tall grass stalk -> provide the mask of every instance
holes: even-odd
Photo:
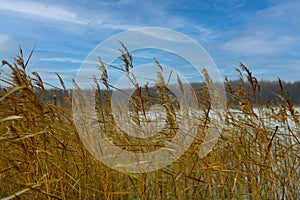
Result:
[[[234,86],[227,79],[226,86],[228,100],[228,108],[226,116],[226,124],[219,140],[213,151],[201,160],[198,156],[197,150],[209,125],[209,107],[210,99],[208,91],[205,85],[197,94],[198,98],[202,105],[203,113],[200,117],[201,122],[198,135],[189,149],[173,164],[157,171],[145,174],[134,174],[113,170],[95,159],[84,147],[76,130],[73,122],[71,109],[72,93],[66,89],[63,79],[58,75],[62,88],[63,93],[53,93],[51,98],[40,98],[49,94],[39,73],[27,74],[26,69],[29,59],[24,59],[22,49],[16,57],[13,64],[2,60],[2,64],[10,68],[10,77],[1,77],[0,81],[8,85],[0,93],[0,197],[7,199],[19,198],[24,199],[300,199],[300,169],[299,154],[300,150],[299,135],[299,114],[279,80],[280,93],[274,96],[274,102],[279,101],[279,105],[263,105],[260,95],[260,85],[249,69],[241,63],[241,67],[237,70],[240,75],[239,84]],[[151,107],[151,103],[161,103],[167,114],[166,125],[162,131],[149,140],[137,139],[117,131],[116,125],[110,113],[110,102],[111,86],[109,82],[105,63],[101,62],[100,73],[102,73],[101,80],[94,80],[96,88],[98,123],[115,144],[127,151],[143,152],[152,151],[160,148],[176,134],[177,102],[173,98],[163,77],[159,73],[160,82],[155,86],[157,93],[153,94],[147,85],[143,86],[136,85],[136,95],[131,98],[131,108],[136,111],[136,115],[131,116],[136,124],[143,123],[146,117],[145,113]],[[123,71],[134,81],[134,75],[130,73],[133,66],[132,57],[124,45],[120,51],[124,66]],[[182,82],[178,79],[179,87],[183,90]],[[106,88],[99,88],[102,80]],[[246,89],[249,84],[252,88],[251,93]],[[139,113],[143,113],[144,118],[139,117]],[[160,67],[159,63],[155,59],[156,65]],[[58,100],[63,98],[63,103]]]

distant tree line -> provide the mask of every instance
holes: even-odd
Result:
[[[282,89],[277,81],[268,81],[264,80],[259,82],[260,90],[257,95],[261,104],[267,104],[271,102],[276,105],[280,102],[280,95],[284,90],[284,95],[288,96],[292,101],[294,105],[300,105],[300,81],[292,82],[282,82]],[[43,90],[37,88],[35,91],[38,96],[42,102],[50,101],[57,104],[64,106],[66,105],[66,99],[71,96],[72,90],[53,89],[49,89]],[[192,83],[191,86],[195,90],[196,94],[203,94],[207,88],[205,87],[205,83]],[[102,89],[98,98],[103,99],[107,99],[106,100],[110,98],[111,92],[107,91],[108,90]],[[241,85],[241,81],[239,80],[237,81],[231,81],[227,83],[235,90]],[[0,85],[0,98],[10,89]],[[251,94],[252,90],[250,83],[245,83],[244,86],[245,90]],[[155,88],[151,87],[152,88],[148,88],[151,94],[158,95],[155,91]],[[228,95],[227,101],[232,101]],[[143,88],[142,93],[144,94],[146,93]],[[169,94],[172,94],[171,90]],[[252,99],[254,101],[256,100]]]
[[[246,92],[248,92],[250,97],[253,97],[251,100],[254,104],[256,100],[258,100],[260,104],[266,105],[267,104],[271,103],[277,105],[281,102],[282,97],[284,96],[291,99],[294,105],[300,105],[300,81],[290,82],[281,81],[281,87],[279,81],[272,81],[262,80],[264,81],[259,81],[259,92],[257,88],[257,99],[254,98],[253,93],[253,90],[250,83],[246,82],[244,83],[243,88],[244,86]],[[235,92],[241,85],[241,81],[239,80],[235,80],[237,81],[229,81],[227,84],[231,86]],[[203,83],[196,83],[192,84],[193,89],[194,88],[201,88],[202,85],[206,85]],[[231,99],[228,94],[228,89],[226,86],[227,97],[227,101],[230,101]]]

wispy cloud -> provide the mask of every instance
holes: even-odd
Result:
[[[128,30],[133,29],[138,27],[134,25],[133,25],[117,23],[113,22],[105,22],[98,20],[94,19],[89,22],[91,26],[92,25],[97,25],[103,29],[104,29],[108,28],[106,29],[117,30]]]
[[[293,1],[283,1],[279,3],[257,12],[258,17],[260,17],[264,19],[275,19],[279,20],[276,22],[300,22],[299,16],[300,2],[296,0],[291,0]]]
[[[42,58],[38,59],[41,61],[50,62],[61,62],[76,63],[82,63],[83,61],[83,60],[71,58],[59,57],[54,57],[50,58]]]
[[[186,42],[186,40],[182,41],[182,35],[178,32],[180,34],[170,34],[170,29],[151,29],[151,31],[147,29],[138,29],[136,30],[142,34],[142,35],[149,36],[149,38],[158,39],[162,41],[163,43],[164,41],[167,42],[182,43]],[[137,40],[136,42],[138,42]]]
[[[9,41],[9,39],[10,39],[8,35],[2,34],[0,34],[0,44],[1,46]]]
[[[117,22],[113,19],[110,12],[104,13],[95,13],[91,12],[89,13],[87,9],[77,9],[71,10],[72,7],[68,6],[68,7],[57,4],[49,3],[45,3],[33,1],[16,1],[18,0],[2,1],[0,0],[0,10],[4,10],[18,13],[23,14],[31,15],[35,17],[41,17],[42,20],[46,19],[67,22],[76,24],[85,25],[92,27],[104,29],[119,30],[127,30],[138,27],[137,26],[131,25],[125,23]],[[117,4],[122,4],[125,2],[121,1]],[[116,12],[112,10],[113,13]]]
[[[0,34],[0,60],[3,59],[7,59],[12,56],[15,55],[18,50],[18,43],[9,36],[10,35],[4,34]]]
[[[298,10],[300,9],[300,2],[295,2],[285,1],[272,6],[270,6],[264,9],[258,10],[245,22],[230,32],[235,36],[229,39],[221,46],[227,51],[248,57],[262,55],[262,56],[271,55],[275,55],[300,48],[299,43],[300,39],[299,35],[300,29],[298,25],[300,22],[299,14]],[[277,59],[270,61],[273,62]]]
[[[222,46],[228,51],[229,51],[243,55],[251,56],[256,55],[267,55],[280,52],[285,50],[284,46],[285,47],[292,43],[293,39],[290,37],[283,37],[273,40],[267,38],[263,38],[252,36],[244,36],[227,42]]]
[[[39,2],[29,1],[21,1],[12,0],[8,1],[1,1],[0,6],[0,10],[5,10],[15,12],[32,15],[39,17],[47,18],[49,19],[63,21],[81,24],[86,24],[89,22],[88,21],[81,18],[75,13],[64,8],[58,5],[52,4],[48,4]]]
[[[214,3],[214,7],[218,9],[218,10],[227,11],[231,11],[235,9],[241,8],[242,7],[246,4],[246,0],[217,0],[213,1]]]

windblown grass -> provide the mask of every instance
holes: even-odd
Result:
[[[9,78],[0,76],[0,81],[10,86],[0,91],[0,197],[7,199],[164,199],[300,199],[300,163],[299,157],[300,147],[299,114],[279,80],[280,93],[273,97],[278,104],[262,105],[261,100],[259,83],[246,66],[241,63],[241,68],[237,70],[240,75],[239,85],[231,86],[229,81],[225,81],[228,100],[228,109],[226,113],[226,125],[217,144],[212,152],[201,160],[196,153],[197,147],[202,143],[201,139],[195,139],[191,147],[182,155],[180,159],[169,166],[154,172],[142,174],[135,174],[120,172],[112,169],[95,160],[91,154],[84,148],[73,123],[71,108],[72,98],[72,92],[66,89],[62,78],[58,75],[59,80],[62,86],[63,95],[52,94],[52,99],[41,97],[49,95],[49,91],[44,88],[45,84],[38,73],[27,74],[26,69],[29,59],[25,61],[22,50],[13,63],[1,62],[11,69]],[[147,145],[144,141],[131,138],[127,135],[117,135],[115,124],[110,114],[109,95],[105,98],[99,98],[96,109],[99,115],[99,123],[116,144],[127,150],[139,152],[155,150],[163,145],[162,141],[170,139],[176,132],[176,102],[168,90],[166,83],[162,80],[162,84],[157,86],[157,95],[150,94],[149,88],[137,87],[136,95],[131,98],[131,108],[136,111],[136,123],[143,122],[138,116],[140,112],[146,112],[148,108],[146,102],[159,102],[163,104],[167,114],[167,125],[159,135],[151,139],[152,146]],[[210,101],[208,92],[204,89],[198,94],[199,100],[203,103],[201,119],[203,123],[199,128],[199,136],[204,135],[208,125],[209,117],[209,105]],[[122,56],[124,63],[124,73],[129,74],[132,64],[132,58],[123,45]],[[102,63],[102,82],[106,85],[107,89],[111,88],[106,71],[106,66]],[[97,95],[109,94],[97,85]],[[249,83],[253,91],[245,90]],[[64,105],[62,105],[58,99],[63,99]]]

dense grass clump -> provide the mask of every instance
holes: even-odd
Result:
[[[197,95],[198,99],[201,103],[202,115],[200,119],[203,123],[199,128],[198,136],[188,150],[173,164],[157,171],[141,174],[132,174],[114,170],[95,160],[83,145],[75,128],[72,116],[72,91],[67,90],[61,77],[58,75],[62,88],[49,90],[44,88],[45,84],[38,73],[27,74],[26,69],[28,63],[20,49],[20,54],[16,56],[13,64],[2,60],[2,65],[9,68],[6,76],[0,75],[0,82],[5,83],[0,92],[0,197],[7,199],[158,199],[300,199],[300,153],[299,109],[295,107],[279,80],[278,87],[280,92],[274,95],[274,99],[267,104],[262,104],[260,84],[247,67],[241,64],[241,68],[237,70],[241,78],[232,85],[229,80],[225,80],[228,102],[226,114],[226,124],[219,140],[213,151],[201,160],[197,155],[197,148],[201,143],[209,124],[210,96],[204,85]],[[155,151],[176,134],[176,111],[178,103],[168,89],[166,83],[158,85],[154,88],[138,87],[130,102],[132,112],[136,111],[135,123],[142,123],[138,113],[146,113],[152,102],[163,104],[166,112],[166,125],[158,135],[154,136],[149,141],[133,138],[123,133],[118,133],[113,119],[110,113],[110,92],[111,86],[105,73],[107,66],[101,62],[102,77],[98,81],[95,77],[95,82],[101,82],[107,87],[102,89],[96,83],[97,103],[96,108],[98,115],[99,124],[115,144],[127,151],[134,151],[138,152]],[[131,58],[125,48],[121,53],[124,63],[124,73],[129,73],[132,66]],[[184,88],[179,79],[179,88]]]

